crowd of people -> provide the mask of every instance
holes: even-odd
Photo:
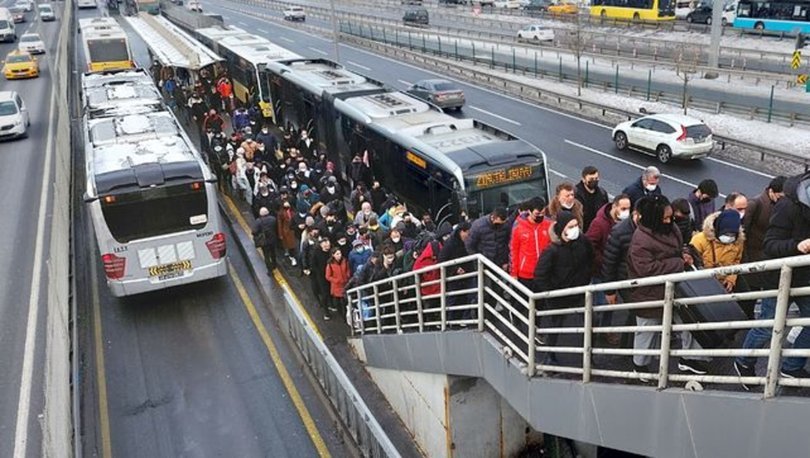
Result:
[[[716,203],[720,194],[716,181],[706,178],[686,195],[668,198],[663,190],[661,172],[651,166],[612,199],[599,183],[600,171],[594,166],[584,167],[578,183],[563,181],[547,201],[539,196],[510,208],[498,208],[470,222],[462,216],[455,225],[434,223],[429,212],[414,214],[376,179],[360,151],[345,170],[338,170],[317,147],[317,134],[289,125],[276,129],[258,106],[244,107],[234,102],[233,87],[225,72],[217,78],[202,72],[196,83],[163,69],[152,72],[168,99],[186,121],[197,126],[209,164],[217,175],[222,190],[244,200],[254,214],[253,240],[263,252],[268,274],[282,262],[308,276],[314,297],[326,320],[346,314],[346,289],[476,253],[484,256],[534,292],[682,272],[693,268],[711,268],[810,253],[810,174],[773,178],[756,197],[730,190],[719,208]],[[664,286],[648,286],[594,295],[595,304],[662,300]],[[761,273],[717,278],[728,293],[776,288],[777,278]],[[633,310],[634,325],[649,326],[662,324],[662,308]],[[784,359],[782,375],[806,378],[805,358],[793,357]],[[759,348],[771,337],[769,328],[754,328],[745,336],[744,348]],[[707,374],[706,358],[679,358],[678,369],[695,374]],[[653,349],[659,332],[635,332],[632,345],[637,350]],[[582,304],[582,296],[556,298],[539,305],[546,308],[576,307]],[[742,356],[733,364],[740,375],[753,375],[756,359]],[[649,355],[634,355],[633,366],[640,373],[654,372]],[[759,318],[774,318],[776,298],[762,300]],[[794,285],[808,285],[810,269],[798,269],[793,273]],[[802,317],[810,317],[810,297],[795,297]],[[597,314],[597,326],[615,325],[612,312]],[[801,332],[793,347],[810,349],[810,333]],[[754,318],[755,301],[743,301],[739,304],[749,319]],[[687,331],[680,338],[683,348],[700,348]],[[603,344],[620,345],[620,335],[606,334]],[[559,326],[569,316],[555,315],[545,326]],[[439,293],[439,284],[424,286],[423,295]],[[542,337],[544,344],[554,346],[556,333]],[[474,318],[474,309],[450,318]],[[461,265],[450,274],[462,274],[472,267]],[[438,273],[429,273],[422,281],[436,280]],[[466,287],[473,287],[474,278],[469,278]],[[458,300],[449,295],[448,306]],[[545,355],[553,363],[554,354]]]

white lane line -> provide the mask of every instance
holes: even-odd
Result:
[[[290,43],[295,43],[295,41],[286,37],[277,37],[281,40]]]
[[[328,53],[319,49],[311,47],[308,47],[308,49],[314,52],[318,53],[322,55],[328,55]]]
[[[257,28],[257,31],[264,34],[269,34],[271,33],[267,30],[262,28]]]
[[[632,162],[609,154],[581,144],[565,139],[564,141],[568,144],[604,157],[624,164],[640,170],[645,170],[647,166],[640,165]],[[697,185],[688,181],[669,175],[663,173],[660,175],[672,181],[688,186],[692,188],[697,188]],[[725,198],[726,194],[719,194],[719,198]]]
[[[477,111],[484,114],[491,116],[518,126],[521,126],[522,124],[518,122],[505,117],[501,116],[480,108],[473,106],[468,106],[469,108]]]
[[[412,86],[412,83],[409,82],[401,79],[396,80],[400,83],[409,87]]]
[[[756,170],[740,165],[728,162],[720,159],[709,157],[707,159],[720,164],[754,174],[770,179],[774,178],[774,176],[760,171]]]
[[[561,178],[566,178],[568,177],[564,174],[555,170],[549,168],[548,171],[553,174],[556,175]]]
[[[238,24],[244,26],[244,27],[248,27],[250,26],[246,23],[242,21],[237,21]]]
[[[14,458],[25,458],[27,454],[28,427],[29,422],[34,361],[36,354],[36,346],[41,283],[43,264],[43,250],[45,231],[45,220],[51,181],[50,174],[53,151],[53,130],[55,122],[54,113],[56,105],[56,91],[52,89],[48,119],[49,125],[48,129],[45,161],[43,168],[44,174],[40,197],[31,287],[29,299],[29,307],[27,320],[20,388],[16,423],[14,449]],[[61,34],[57,43],[58,51],[62,38]],[[57,50],[55,61],[59,58]]]
[[[347,64],[349,64],[359,68],[363,69],[367,71],[371,71],[371,68],[368,67],[354,62],[352,61],[346,60]]]

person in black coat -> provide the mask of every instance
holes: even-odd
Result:
[[[276,253],[276,249],[278,245],[278,239],[277,220],[269,211],[266,207],[259,208],[259,217],[253,222],[252,233],[255,241],[257,236],[264,240],[258,247],[262,250],[268,275],[272,275],[272,271],[277,266]]]
[[[327,308],[330,297],[330,285],[326,277],[326,267],[331,257],[331,243],[329,238],[325,237],[321,237],[318,243],[318,247],[313,249],[309,253],[309,258],[308,269],[304,270],[304,274],[309,276],[314,295],[319,306],[323,309],[324,315],[324,320],[331,320]]]
[[[260,217],[260,208],[266,208],[271,214],[275,214],[278,208],[274,205],[276,200],[276,195],[272,193],[270,188],[266,185],[260,183],[258,193],[254,196],[252,204],[252,210],[254,217]]]
[[[508,272],[509,250],[509,240],[511,232],[511,227],[506,223],[508,216],[506,208],[500,207],[493,210],[490,214],[482,216],[474,221],[472,224],[469,236],[465,242],[467,250],[470,254],[479,253]]]
[[[575,198],[583,205],[583,228],[581,228],[583,233],[587,232],[591,223],[595,218],[599,209],[609,202],[609,198],[607,192],[599,186],[599,172],[597,168],[593,166],[586,166],[582,171],[581,176],[581,180],[575,187]]]
[[[587,285],[591,282],[591,266],[594,254],[590,241],[582,235],[578,220],[571,212],[565,211],[558,213],[556,223],[548,230],[552,242],[541,254],[535,269],[534,277],[535,291],[542,292]],[[556,309],[581,306],[585,304],[582,294],[548,299],[545,304],[546,308]],[[562,315],[554,315],[549,318],[550,327],[561,327],[566,316]],[[556,346],[559,334],[549,334],[546,339],[548,346]],[[553,353],[549,358],[553,363],[554,358]],[[580,320],[581,315],[577,314],[576,318]]]
[[[464,242],[468,239],[471,228],[471,223],[467,222],[463,222],[458,224],[451,234],[443,244],[436,261],[440,263],[462,258],[469,255]],[[448,277],[471,272],[476,268],[475,263],[469,262],[452,267],[447,270]],[[469,278],[461,280],[448,281],[448,291],[452,291],[471,288],[476,280]],[[447,296],[447,305],[450,306],[457,304],[468,304],[472,301],[468,294],[464,296]],[[471,319],[474,315],[474,311],[466,310],[460,313],[454,313],[453,319]]]
[[[636,229],[639,215],[634,209],[630,217],[616,224],[612,229],[604,249],[602,261],[602,267],[600,277],[603,283],[626,280],[628,276],[627,269],[627,253],[633,234]],[[616,291],[606,291],[606,298],[609,304],[616,304],[617,300]],[[621,290],[624,293],[628,290]]]
[[[645,169],[640,178],[629,185],[621,192],[626,194],[630,197],[631,203],[635,208],[635,203],[643,197],[653,195],[664,195],[659,184],[660,176],[659,168],[652,166]]]

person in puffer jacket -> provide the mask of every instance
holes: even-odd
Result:
[[[549,232],[549,228],[555,223],[551,219],[545,218],[544,213],[546,202],[540,196],[530,200],[527,208],[528,212],[518,216],[512,230],[510,246],[511,260],[510,275],[531,289],[534,276],[535,268],[541,254],[551,242]]]

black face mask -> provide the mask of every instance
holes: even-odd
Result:
[[[689,243],[692,235],[692,226],[690,218],[684,218],[682,219],[674,219],[674,223],[683,236],[684,243]]]
[[[673,231],[677,226],[673,224],[665,225],[667,224],[662,224],[654,229],[654,232],[661,235],[668,235],[672,233]]]
[[[708,197],[704,197],[699,200],[699,202],[704,204],[712,201],[712,198]]]
[[[599,184],[599,180],[597,179],[595,180],[590,180],[586,182],[586,186],[591,190],[595,190],[597,189]]]

